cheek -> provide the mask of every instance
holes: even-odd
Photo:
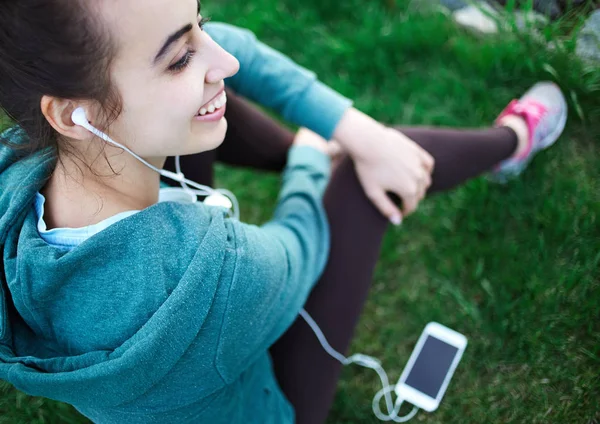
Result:
[[[163,79],[145,80],[141,78],[124,80],[119,85],[123,103],[123,112],[112,129],[123,135],[119,136],[125,144],[141,155],[153,156],[159,154],[172,154],[173,143],[177,144],[188,138],[193,124],[193,117],[203,102],[204,87],[202,75],[197,73],[184,71],[181,75]]]
[[[142,90],[137,93],[130,93],[124,100],[124,117],[127,123],[135,128],[134,134],[140,134],[141,138],[151,139],[168,134],[175,134],[186,130],[197,108],[201,105],[202,94],[196,96],[193,90],[183,84],[176,84],[172,83],[160,90]]]
[[[174,84],[166,91],[163,100],[166,109],[170,109],[165,112],[175,118],[183,119],[187,121],[190,120],[202,104],[202,90],[190,84]]]
[[[172,133],[183,135],[182,133],[188,131],[192,121],[193,117],[197,112],[203,102],[204,88],[201,82],[201,78],[193,76],[191,72],[189,76],[181,76],[165,83],[160,91],[154,91],[154,98],[147,100],[144,105],[141,105],[141,110],[145,110],[148,114],[154,120],[153,124],[159,127],[163,126],[167,126]],[[161,131],[157,127],[156,131]]]

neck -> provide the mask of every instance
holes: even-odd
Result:
[[[79,227],[93,224],[121,212],[133,210],[142,210],[158,202],[160,183],[160,174],[148,167],[126,152],[106,144],[104,152],[108,160],[101,155],[90,161],[89,151],[83,156],[88,164],[92,163],[92,168],[76,163],[77,159],[62,156],[55,171],[42,191],[48,202],[46,209],[45,219],[49,227]],[[144,158],[150,163],[161,170],[167,158]]]

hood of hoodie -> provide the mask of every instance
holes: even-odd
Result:
[[[35,195],[47,181],[57,161],[49,149],[17,161],[13,150],[1,145],[0,150],[0,307],[0,377],[28,394],[47,397],[79,406],[110,407],[130,402],[147,392],[169,373],[191,349],[210,348],[210,339],[203,341],[199,334],[201,329],[211,324],[211,314],[218,314],[218,305],[213,305],[219,277],[225,265],[228,239],[223,212],[203,210],[193,205],[175,205],[171,202],[159,203],[110,226],[70,251],[50,246],[39,237],[34,202]],[[197,363],[188,372],[195,385],[199,378],[206,382],[221,377],[212,375],[210,364],[205,369]],[[27,136],[15,126],[2,135],[14,143]],[[72,345],[72,340],[84,340],[77,345]],[[187,248],[177,248],[176,243]]]

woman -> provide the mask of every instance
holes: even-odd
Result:
[[[246,66],[243,57],[259,60],[263,55],[239,54],[243,70],[234,78],[240,63],[211,39],[197,22],[196,0],[147,0],[141,10],[135,1],[8,0],[0,3],[0,74],[0,104],[19,125],[6,132],[0,154],[0,244],[2,248],[0,376],[25,392],[68,402],[93,421],[102,423],[193,422],[318,423],[327,417],[340,367],[325,354],[308,328],[295,320],[302,306],[314,317],[337,350],[346,351],[367,292],[386,224],[413,210],[424,193],[446,189],[494,167],[498,176],[517,175],[538,150],[556,141],[567,113],[560,91],[551,84],[538,85],[502,113],[496,128],[480,131],[402,129],[415,143],[357,113],[344,100],[315,83],[313,76],[278,57],[278,72]],[[161,188],[159,174],[129,153],[104,142],[73,121],[73,112],[81,107],[88,121],[160,170],[169,156],[186,155],[183,171],[208,184],[213,158],[237,165],[286,170],[274,218],[260,228],[228,218],[225,209],[181,198],[187,192]],[[385,178],[396,171],[384,160],[373,163],[372,151],[408,152],[397,165],[411,184],[399,190],[404,209],[385,207]],[[306,122],[325,139],[305,129],[294,135],[272,124],[233,93],[223,96],[225,78],[232,90],[280,110],[294,122]],[[327,139],[334,136],[347,152],[331,175]],[[356,142],[356,121],[382,135],[381,145]],[[308,107],[324,94],[339,99],[318,113]],[[232,29],[224,38],[248,53],[257,47],[236,40],[240,33]],[[282,80],[286,68],[302,75],[281,85],[264,83]],[[403,140],[399,151],[391,140]],[[224,107],[232,125],[228,132]]]

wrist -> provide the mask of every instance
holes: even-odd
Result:
[[[366,153],[370,147],[368,140],[377,137],[377,133],[385,128],[382,124],[353,107],[347,110],[342,117],[334,132],[333,137],[340,145],[344,150],[348,152],[351,157],[356,158],[360,157]]]

